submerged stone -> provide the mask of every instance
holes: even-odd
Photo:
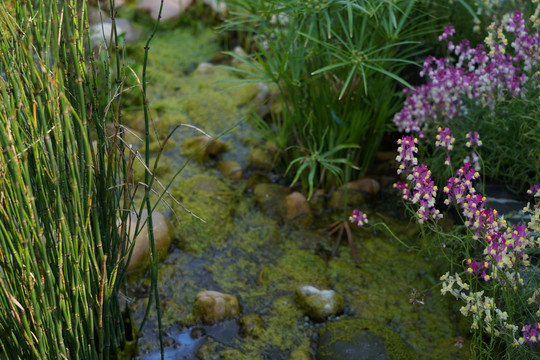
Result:
[[[343,314],[344,306],[344,301],[341,295],[332,290],[319,290],[318,288],[308,285],[299,285],[295,291],[295,300],[301,309],[313,320],[317,322],[325,322],[329,316]]]
[[[358,318],[351,318],[327,323],[326,327],[319,331],[319,342],[316,357],[317,360],[406,360],[415,358],[415,354],[401,338],[398,334],[385,326],[374,322]]]
[[[336,191],[332,194],[328,204],[330,208],[340,209],[346,206],[357,206],[365,202],[367,197],[377,194],[380,189],[380,185],[376,180],[369,178],[363,178],[343,185]]]
[[[211,325],[226,319],[231,318],[239,314],[240,309],[237,297],[233,295],[225,294],[216,291],[204,290],[197,293],[193,311],[194,316],[201,321],[208,325]]]
[[[203,162],[207,160],[212,156],[216,156],[228,150],[226,144],[219,140],[216,140],[206,136],[200,136],[198,137],[192,138],[185,141],[182,145],[182,149],[186,156],[194,156],[195,159],[200,162]]]
[[[240,180],[242,177],[242,168],[239,162],[235,161],[220,161],[217,165],[219,169],[225,177],[229,178],[233,180]]]
[[[276,184],[270,183],[261,183],[255,185],[253,189],[255,200],[266,213],[273,214],[279,214],[281,211],[281,207],[286,197],[291,191],[290,189],[284,186]]]

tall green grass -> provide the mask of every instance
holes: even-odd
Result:
[[[232,16],[223,29],[238,31],[243,44],[252,54],[246,57],[230,53],[245,64],[234,71],[247,75],[248,81],[261,81],[277,84],[283,104],[283,113],[274,116],[269,123],[259,120],[257,124],[267,138],[277,143],[283,151],[283,162],[295,176],[293,180],[300,179],[310,194],[316,186],[327,187],[343,181],[344,167],[351,166],[364,173],[376,151],[393,113],[399,109],[399,87],[409,86],[402,76],[403,69],[418,55],[418,44],[421,37],[432,30],[429,16],[421,10],[417,0],[346,0],[308,1],[288,0],[269,2],[257,0],[228,0]]]
[[[88,31],[86,1],[66,0],[4,2],[0,0],[0,350],[8,358],[31,359],[106,359],[121,352],[131,334],[122,317],[120,294],[126,279],[126,262],[130,255],[127,239],[128,214],[133,209],[134,185],[129,181],[133,156],[126,148],[122,136],[121,101],[125,68],[120,44],[115,32],[110,34],[109,45],[93,51]],[[108,135],[106,129],[111,123],[117,131],[112,137]],[[146,175],[146,184],[150,183],[151,175]],[[150,230],[151,245],[153,249],[153,237]]]

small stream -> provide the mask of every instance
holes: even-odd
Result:
[[[409,352],[388,353],[388,357],[430,359],[468,359],[468,340],[462,338],[466,325],[458,323],[457,306],[447,297],[442,297],[437,285],[440,272],[428,259],[427,253],[409,250],[398,243],[380,227],[353,230],[353,241],[361,263],[355,262],[345,236],[332,257],[336,237],[328,236],[328,226],[336,221],[346,220],[349,212],[328,206],[331,194],[321,194],[310,203],[312,218],[308,226],[296,226],[301,222],[288,220],[281,214],[279,205],[288,189],[269,168],[275,155],[275,147],[261,139],[247,121],[243,120],[248,112],[261,106],[261,86],[253,85],[228,91],[229,84],[223,81],[238,79],[227,71],[212,65],[197,65],[221,57],[214,32],[201,28],[196,31],[187,28],[159,32],[151,46],[149,73],[149,99],[157,137],[163,138],[176,124],[190,124],[215,137],[224,143],[222,151],[191,162],[173,180],[173,176],[187,162],[189,149],[186,144],[202,133],[184,125],[174,132],[156,173],[163,184],[173,181],[169,192],[188,209],[205,220],[206,224],[190,215],[174,202],[159,205],[157,210],[169,218],[172,229],[173,242],[159,269],[159,288],[162,311],[166,359],[327,359],[319,351],[327,328],[353,320],[359,325],[350,329],[351,336],[361,336],[367,328],[381,341],[390,344],[404,343]],[[358,197],[366,202],[357,204],[368,213],[371,222],[384,221],[403,242],[417,247],[418,228],[401,214],[398,198],[390,187],[394,180],[392,162],[379,160],[370,176],[381,184],[381,190],[375,195]],[[294,297],[295,287],[303,284],[334,290],[344,298],[344,312],[321,323],[313,321],[298,307]],[[238,297],[241,311],[238,316],[210,326],[201,324],[192,314],[196,294],[206,288]],[[131,276],[128,297],[133,300],[131,307],[135,323],[140,324],[149,294],[149,271]],[[139,339],[139,359],[160,359],[156,314],[153,309]],[[142,116],[135,95],[126,94],[125,122],[135,133],[143,131]],[[275,199],[262,199],[255,189],[261,184],[273,185],[278,191]],[[129,56],[138,58],[142,44],[133,43],[128,48]],[[242,176],[233,176],[224,169],[224,163],[238,167]],[[134,175],[141,177],[144,171],[139,167]]]

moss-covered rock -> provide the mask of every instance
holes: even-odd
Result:
[[[238,161],[227,161],[223,160],[225,161],[220,161],[217,165],[219,169],[225,177],[229,178],[233,180],[239,180],[242,178],[243,170],[242,172],[242,167]]]
[[[188,139],[182,143],[182,149],[185,155],[189,157],[194,156],[195,159],[201,163],[207,161],[210,157],[214,157],[222,153],[227,151],[227,145],[221,141],[205,136],[199,136],[192,138]]]
[[[332,290],[321,290],[315,287],[308,285],[300,285],[295,290],[295,300],[299,307],[313,320],[317,322],[325,322],[329,316],[342,314],[344,309],[344,301],[341,295]]]
[[[193,311],[195,318],[200,319],[204,324],[211,325],[226,319],[231,318],[239,314],[240,308],[237,297],[233,295],[220,293],[220,292],[208,290],[204,290],[197,293]]]
[[[344,360],[415,360],[415,354],[400,337],[399,334],[384,326],[378,323],[358,318],[351,318],[327,323],[326,327],[319,332],[319,341],[316,358],[318,360],[333,360],[337,359]]]

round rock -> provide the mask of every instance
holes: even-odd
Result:
[[[233,295],[225,294],[216,291],[204,290],[197,293],[193,311],[194,316],[205,324],[210,325],[235,316],[239,314],[240,309],[237,297]]]
[[[332,290],[322,290],[310,285],[299,285],[295,291],[295,300],[301,309],[303,309],[308,316],[313,320],[319,322],[324,322],[329,316],[343,314],[344,306],[344,301],[341,295]]]
[[[132,272],[139,268],[145,268],[144,262],[149,258],[151,252],[150,248],[147,225],[148,214],[147,210],[142,210],[140,224],[144,224],[141,230],[135,238],[135,230],[137,219],[136,214],[130,214],[127,220],[127,226],[130,244],[135,239],[133,250],[131,258],[128,265],[127,271]],[[165,216],[158,212],[152,212],[152,219],[154,239],[155,249],[160,259],[164,258],[170,245],[171,241],[169,224]],[[120,226],[120,220],[116,223]]]
[[[283,213],[283,217],[286,222],[295,224],[306,227],[311,225],[313,221],[313,218],[309,204],[307,200],[304,195],[299,192],[293,192],[285,197]]]

